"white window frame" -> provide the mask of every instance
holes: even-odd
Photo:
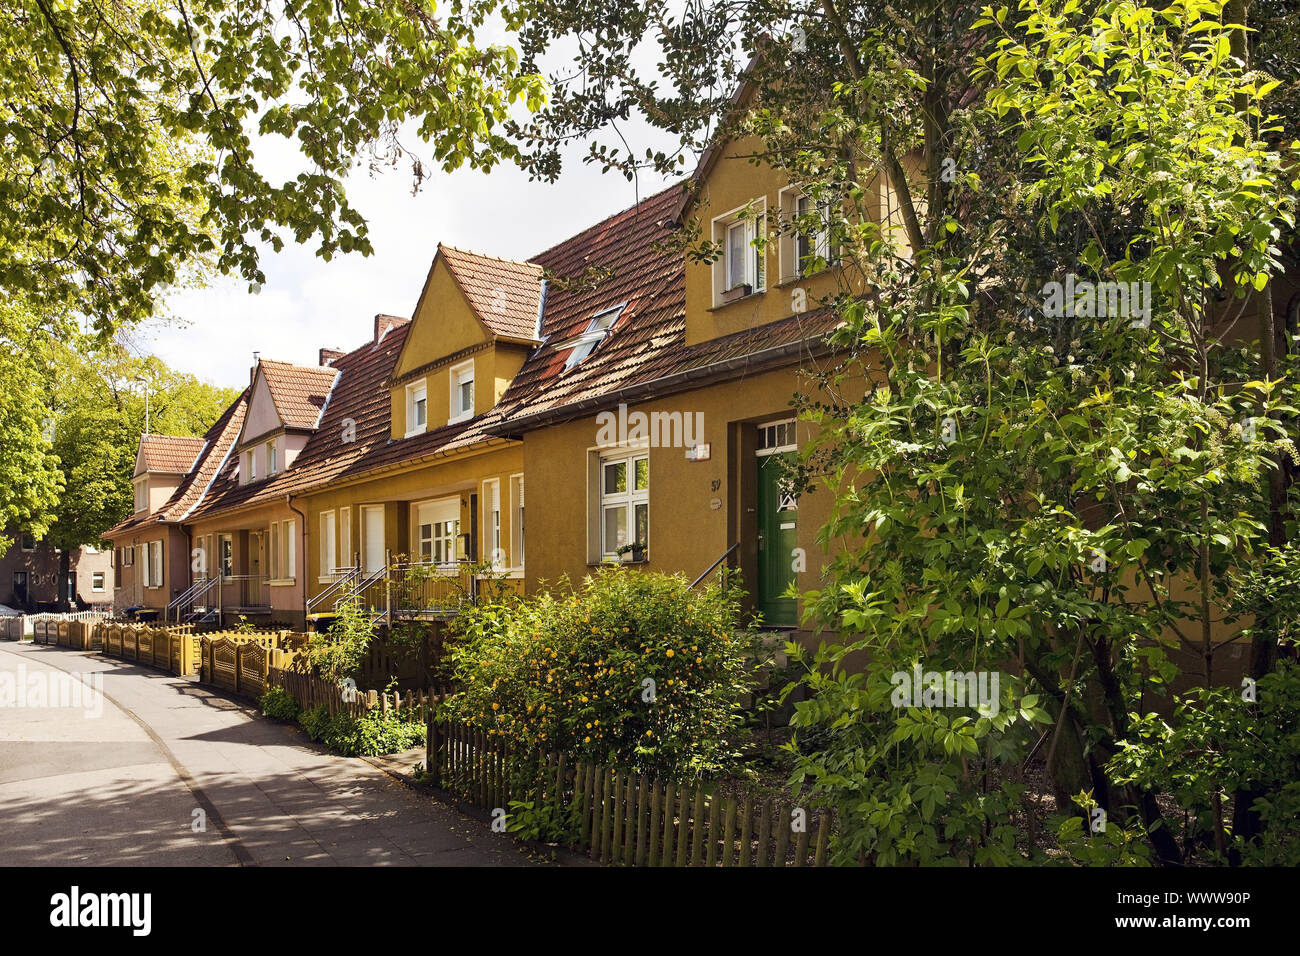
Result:
[[[525,494],[524,475],[520,473],[510,476],[511,540],[510,556],[513,568],[522,569],[525,565]]]
[[[813,198],[798,186],[789,186],[782,189],[779,194],[782,225],[779,247],[779,265],[781,282],[793,282],[805,277],[800,266],[799,243],[802,238],[810,240],[813,255],[819,256],[826,261],[828,269],[834,263],[830,246],[830,204],[822,204],[822,228],[807,236],[798,235],[794,225],[798,217],[806,214],[799,211],[800,201],[815,202]]]
[[[456,563],[456,549],[461,527],[460,498],[459,495],[419,501],[412,504],[411,519],[411,552],[416,562],[433,565],[441,569],[448,568]],[[422,533],[426,523],[430,530],[427,537]],[[431,519],[427,522],[422,520],[425,514]],[[442,552],[440,561],[439,554],[439,544]]]
[[[352,506],[346,506],[339,509],[338,531],[339,545],[339,556],[338,563],[340,567],[351,568],[353,559],[352,538],[351,530],[352,522]]]
[[[121,549],[122,553],[122,567],[132,567],[134,564],[134,545],[129,546],[125,546]]]
[[[476,405],[474,360],[470,360],[453,366],[449,370],[450,392],[449,416],[448,425],[456,424],[473,418]],[[470,407],[466,409],[461,403],[461,386],[467,383],[470,385],[471,399]]]
[[[148,478],[143,476],[134,480],[134,495],[135,513],[148,512],[149,506]]]
[[[406,390],[406,424],[405,437],[410,437],[423,433],[427,430],[428,413],[427,390],[427,380],[423,380],[418,383],[407,385]],[[421,420],[416,421],[416,414],[417,408],[422,413]]]
[[[572,345],[572,350],[564,365],[566,371],[585,360],[610,333],[626,308],[628,303],[624,302],[616,306],[602,310],[594,315],[583,333],[569,342],[556,343],[557,350]]]
[[[92,573],[91,590],[97,592],[103,592],[106,588],[106,574],[102,571],[96,571]]]
[[[494,571],[506,567],[506,560],[495,560],[494,555],[504,555],[503,540],[503,520],[499,479],[489,479],[482,482],[482,524],[484,545],[482,557],[485,563],[490,563]]]
[[[594,476],[590,487],[592,493],[589,520],[589,557],[594,559],[591,563],[622,560],[617,548],[635,542],[637,506],[644,505],[646,509],[646,544],[648,548],[648,517],[650,498],[649,451],[647,446],[620,449],[613,453],[601,453],[598,449],[591,456],[594,461]],[[606,536],[606,512],[617,507],[626,507],[626,532],[628,540],[621,542],[608,540]],[[606,467],[625,463],[627,476],[626,491],[610,493],[605,486]],[[636,462],[646,460],[646,488],[636,489]]]
[[[293,518],[281,521],[271,522],[270,529],[270,584],[292,584],[296,582],[296,522]]]
[[[218,534],[217,539],[218,552],[216,562],[216,569],[222,578],[229,579],[233,576],[233,536],[229,534]]]
[[[797,437],[797,420],[793,417],[758,424],[755,457],[764,457],[798,450]]]
[[[267,477],[275,476],[279,471],[278,452],[277,440],[273,439],[266,443],[265,449],[266,461],[266,473]]]
[[[338,570],[336,555],[337,547],[337,516],[335,510],[320,511],[319,518],[320,532],[318,542],[320,563],[319,572],[319,579],[323,582],[333,580]]]
[[[361,559],[364,573],[369,574],[382,569],[387,559],[386,554],[386,508],[381,504],[361,506],[360,530],[361,534]],[[379,530],[379,546],[378,565],[373,567],[368,560],[368,551],[369,531],[377,516]]]
[[[145,588],[153,589],[162,588],[164,583],[163,548],[163,540],[146,542]]]
[[[714,263],[713,270],[714,307],[723,305],[723,296],[732,286],[730,281],[732,274],[732,253],[729,241],[731,226],[743,226],[745,230],[744,248],[749,250],[743,268],[742,281],[736,285],[748,284],[751,288],[751,295],[766,292],[766,249],[759,250],[752,245],[766,221],[767,203],[765,196],[713,218],[711,232],[714,243],[720,246],[722,251]]]

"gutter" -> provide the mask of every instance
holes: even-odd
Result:
[[[298,570],[301,575],[302,585],[302,605],[304,616],[304,630],[306,626],[305,615],[306,613],[310,555],[308,541],[309,535],[307,515],[303,512],[298,510],[293,504],[293,493],[287,493],[285,499],[290,510],[301,516],[302,520],[302,532],[301,539],[302,543],[300,565]],[[274,607],[271,614],[274,619]]]
[[[587,413],[603,409],[613,404],[647,400],[665,392],[684,391],[686,386],[708,379],[725,381],[728,372],[764,371],[780,364],[781,360],[804,353],[817,354],[832,351],[823,334],[752,353],[623,388],[570,404],[537,412],[484,428],[484,433],[504,437],[514,437],[522,432],[581,417]],[[821,343],[821,348],[815,347],[811,343]]]

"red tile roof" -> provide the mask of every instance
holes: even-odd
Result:
[[[502,441],[482,433],[483,418],[437,429],[409,438],[391,440],[391,404],[388,383],[409,330],[409,323],[391,329],[377,346],[372,341],[333,362],[339,377],[319,428],[312,434],[290,468],[273,477],[239,485],[237,460],[227,462],[191,519],[283,501],[288,496],[384,471],[396,465],[442,454],[482,441]]]
[[[289,363],[262,359],[259,364],[260,370],[265,379],[281,422],[288,428],[308,429],[315,428],[337,377],[336,367],[299,366]]]
[[[471,306],[485,324],[495,335],[535,341],[540,299],[542,270],[537,264],[505,260],[440,244],[437,250],[465,294]]]
[[[186,439],[200,444],[202,451],[193,467],[188,472],[169,500],[155,513],[138,516],[132,516],[105,532],[104,537],[110,538],[123,533],[169,521],[174,522],[184,520],[187,514],[200,500],[238,437],[247,407],[247,389],[226,410],[202,438]]]
[[[235,460],[227,461],[189,518],[258,506],[341,482],[371,477],[393,467],[432,459],[483,442],[500,442],[553,418],[583,414],[648,391],[661,395],[696,387],[700,381],[733,378],[761,368],[793,365],[826,349],[826,336],[841,324],[832,310],[822,309],[691,346],[685,345],[685,265],[683,255],[668,248],[682,187],[673,186],[535,256],[531,264],[513,263],[441,246],[440,250],[483,319],[483,296],[505,295],[507,308],[495,310],[498,334],[531,339],[537,306],[536,294],[528,292],[543,274],[547,279],[542,330],[545,342],[530,355],[497,406],[469,422],[435,429],[411,438],[392,440],[389,383],[410,327],[406,322],[333,362],[323,373],[338,376],[318,426],[291,467],[277,476],[240,486]],[[563,368],[571,350],[557,346],[584,331],[595,314],[625,303],[620,319],[589,356],[568,371]]]
[[[174,436],[147,434],[141,436],[139,445],[142,470],[136,472],[137,475],[148,473],[185,474],[192,468],[204,444],[204,439],[199,437]]]

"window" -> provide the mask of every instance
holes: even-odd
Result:
[[[363,546],[363,564],[365,572],[369,574],[384,569],[386,562],[384,519],[385,513],[383,504],[361,507],[361,530]]]
[[[450,368],[450,378],[451,388],[449,425],[474,417],[474,364],[472,360]]]
[[[28,551],[35,550],[37,543],[34,535],[28,532],[24,532],[21,537],[21,550]]]
[[[714,265],[714,292],[715,306],[738,295],[765,291],[765,252],[755,246],[766,211],[766,200],[759,201],[728,213],[713,220],[713,240],[720,249],[720,254]],[[733,290],[741,290],[732,296],[726,296]]]
[[[458,497],[436,500],[416,505],[414,551],[422,562],[441,565],[454,563],[456,559],[456,539],[460,532],[460,501]]]
[[[510,478],[512,516],[511,527],[511,545],[512,563],[514,567],[520,568],[524,567],[525,553],[524,492],[524,475],[515,475]]]
[[[500,480],[494,479],[483,483],[484,532],[486,547],[485,556],[495,569],[505,566],[506,557],[502,547],[502,527],[500,489]]]
[[[268,477],[276,474],[279,471],[277,441],[271,440],[266,445],[266,473]]]
[[[296,575],[296,553],[295,520],[271,522],[270,531],[271,551],[270,555],[271,571],[271,579],[278,581],[292,581]]]
[[[759,426],[757,435],[756,454],[761,456],[797,450],[796,425],[794,418]]]
[[[348,568],[353,567],[354,556],[352,551],[351,528],[351,507],[346,507],[339,510],[338,522],[339,554],[339,567]]]
[[[134,508],[137,513],[148,510],[148,480],[143,478],[136,481],[134,487]]]
[[[243,472],[246,476],[245,483],[253,481],[257,479],[257,457],[254,451],[250,450],[243,453]]]
[[[221,534],[218,540],[218,567],[222,578],[230,578],[233,574],[233,537],[228,534]]]
[[[836,260],[830,241],[831,228],[830,203],[816,203],[813,197],[801,193],[797,187],[789,187],[781,191],[782,235],[780,241],[780,268],[783,281],[791,281],[818,269],[819,264],[828,266]]]
[[[159,588],[163,586],[163,542],[159,540],[146,543],[145,587],[154,588]]]
[[[632,544],[648,545],[648,457],[643,453],[621,458],[602,458],[599,462],[599,533],[601,545],[600,555],[601,559],[618,557],[619,548]]]
[[[406,436],[408,437],[425,431],[427,422],[427,390],[425,382],[419,384],[407,386]]]
[[[92,572],[92,590],[101,592],[105,590],[105,572]]]
[[[134,546],[126,546],[121,549],[121,562],[123,567],[131,567],[134,563]]]
[[[336,514],[333,510],[320,513],[320,534],[319,538],[320,560],[320,576],[326,576],[332,575],[337,571],[336,552]]]
[[[573,341],[573,349],[565,364],[566,370],[576,365],[588,357],[606,336],[617,321],[628,304],[624,303],[598,313],[593,317],[583,334]],[[557,348],[563,348],[567,343],[557,343]]]

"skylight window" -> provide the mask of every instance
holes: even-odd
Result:
[[[565,364],[565,370],[572,368],[587,358],[608,334],[626,307],[625,303],[598,313],[593,317],[584,333],[572,341],[572,351]]]

